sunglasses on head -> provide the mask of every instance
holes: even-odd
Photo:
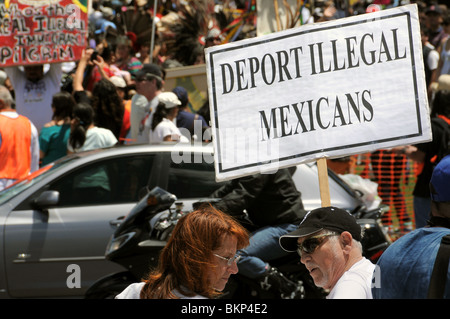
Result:
[[[324,241],[327,237],[332,236],[338,236],[338,234],[333,232],[329,232],[331,233],[327,233],[310,237],[306,239],[300,244],[298,245],[297,252],[301,257],[303,253],[312,254]]]

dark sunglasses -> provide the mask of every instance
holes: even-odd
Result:
[[[334,233],[327,233],[315,236],[305,239],[302,243],[298,245],[297,252],[302,257],[302,253],[312,254],[324,241],[327,237],[332,236],[338,236],[338,234]]]

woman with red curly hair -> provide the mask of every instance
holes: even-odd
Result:
[[[158,267],[150,273],[143,282],[131,284],[120,294],[115,298],[122,299],[203,299],[218,297],[224,288],[230,276],[238,272],[237,263],[239,256],[235,253],[240,249],[245,248],[249,243],[249,234],[241,225],[230,216],[210,206],[206,206],[184,216],[179,220],[168,242],[161,252]]]

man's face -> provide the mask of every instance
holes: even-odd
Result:
[[[136,79],[136,91],[137,93],[145,96],[148,98],[153,98],[153,97],[156,93],[157,89],[156,84],[156,79],[153,79],[149,80],[145,77],[140,77]]]
[[[442,22],[442,18],[440,14],[432,12],[433,13],[429,13],[426,15],[427,21],[427,26],[433,30],[435,30],[440,26]]]
[[[314,240],[318,242],[318,244],[314,250],[310,253],[302,251],[300,260],[305,265],[314,281],[314,282],[317,287],[321,287],[325,289],[332,289],[344,271],[345,263],[344,253],[339,240],[341,236],[337,235],[321,236],[325,234],[313,234],[313,235],[298,239],[299,248],[304,242],[306,246],[308,241]]]
[[[44,75],[44,66],[42,65],[34,65],[32,66],[26,66],[24,67],[25,75],[28,80],[32,82],[36,82],[42,79]]]

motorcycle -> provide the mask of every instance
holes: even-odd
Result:
[[[157,265],[160,251],[165,245],[178,220],[190,211],[183,211],[183,203],[177,202],[176,196],[156,186],[145,195],[121,222],[111,238],[106,250],[105,258],[124,266],[127,270],[100,279],[87,290],[84,298],[91,299],[106,299],[113,298],[132,283],[139,282],[150,270]],[[325,297],[326,292],[315,286],[312,279],[296,253],[291,253],[284,257],[270,262],[271,266],[275,267],[285,276],[297,286],[290,296],[284,296],[289,299],[316,299]],[[365,235],[362,243],[365,256],[375,262],[390,243],[389,239],[380,222],[382,209],[367,212],[360,208],[351,213],[357,217],[358,222],[365,231]],[[260,283],[238,274],[230,278],[221,298],[226,299],[280,299]],[[175,202],[175,209],[171,208]]]

